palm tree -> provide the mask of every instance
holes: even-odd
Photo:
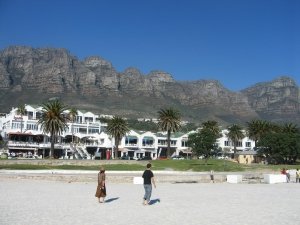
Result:
[[[249,122],[247,122],[247,132],[250,139],[254,140],[256,146],[258,141],[260,140],[263,135],[267,133],[270,129],[270,123],[266,122],[268,121],[260,120],[252,120]]]
[[[282,128],[282,132],[287,133],[299,133],[299,129],[296,124],[290,123],[285,123]]]
[[[54,144],[56,136],[62,133],[67,127],[68,118],[64,113],[65,110],[67,110],[67,107],[58,100],[55,100],[42,104],[42,113],[41,117],[38,121],[38,124],[40,124],[42,129],[45,134],[50,132],[50,139],[51,143],[50,152],[50,158],[53,158],[54,154]]]
[[[26,111],[25,104],[21,104],[17,109],[17,114],[21,116],[21,132],[22,134],[23,122],[23,117],[26,113]]]
[[[228,131],[227,136],[233,143],[234,145],[234,153],[236,153],[236,150],[237,142],[245,137],[245,136],[242,130],[242,127],[236,124],[234,124],[228,127],[228,129],[229,133]]]
[[[251,139],[255,141],[255,146],[256,146],[258,141],[265,135],[271,132],[277,132],[280,128],[276,124],[263,120],[251,120],[253,121],[247,122],[247,134],[249,137]]]
[[[76,108],[72,107],[73,108],[70,108],[69,112],[69,116],[70,120],[72,123],[71,131],[72,133],[72,144],[73,142],[73,135],[74,137],[73,132],[73,124],[75,121],[76,117],[78,114],[78,112]]]
[[[160,109],[158,112],[158,126],[162,131],[166,131],[167,133],[167,156],[169,159],[170,155],[170,151],[171,133],[174,132],[175,132],[179,130],[181,126],[181,117],[180,112],[175,109],[171,108],[166,108],[168,109]]]
[[[123,136],[124,136],[130,131],[126,120],[118,116],[114,116],[108,123],[107,128],[107,133],[112,136],[115,140],[115,150],[114,148],[115,155],[116,160],[118,157],[119,144]]]
[[[221,131],[217,121],[212,120],[208,120],[208,121],[202,123],[203,130],[204,129],[208,129],[212,131],[213,133],[214,134],[219,137],[220,137],[220,133]]]

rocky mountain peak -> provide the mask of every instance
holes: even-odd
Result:
[[[245,95],[248,97],[249,105],[262,115],[269,115],[271,114],[276,117],[280,117],[282,115],[288,115],[292,118],[293,116],[298,117],[300,113],[299,90],[294,80],[286,76],[282,76],[272,81],[268,82],[259,83],[253,86],[241,91]]]
[[[226,89],[218,80],[175,81],[170,73],[158,70],[152,71],[147,75],[143,75],[137,68],[130,67],[123,72],[117,72],[108,61],[98,56],[91,56],[82,61],[65,49],[47,48],[35,48],[20,46],[12,46],[0,51],[0,107],[4,112],[20,104],[38,104],[52,97],[60,97],[65,103],[81,109],[90,110],[107,114],[118,114],[123,116],[140,117],[144,116],[155,117],[158,109],[163,107],[172,106],[181,110],[186,120],[195,120],[202,121],[208,118],[229,123],[233,122],[237,123],[246,121],[253,118],[258,118],[274,120],[292,120],[300,124],[300,96],[299,89],[294,80],[287,76],[283,76],[269,82],[260,83],[237,93]]]
[[[156,71],[151,71],[148,76],[150,80],[154,81],[155,82],[175,82],[175,81],[171,75],[171,74],[168,73],[163,71],[155,70]]]
[[[90,68],[101,67],[106,66],[104,67],[112,68],[112,64],[104,59],[98,56],[90,56],[92,57],[87,57],[83,62],[85,66]]]
[[[139,77],[143,75],[141,73],[137,68],[131,67],[128,68],[124,70],[126,71],[122,72],[127,76],[132,77]]]
[[[11,55],[16,56],[24,55],[31,54],[33,52],[33,48],[25,46],[10,46],[5,49],[0,53],[2,57],[13,56]]]
[[[294,80],[287,76],[282,76],[272,81],[271,82],[271,86],[278,88],[287,87],[297,87],[297,86]]]

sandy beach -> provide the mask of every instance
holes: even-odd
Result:
[[[104,204],[100,204],[94,196],[96,188],[96,182],[73,182],[49,180],[23,179],[13,179],[1,176],[0,181],[0,189],[1,197],[0,206],[1,214],[0,225],[38,225],[42,224],[51,225],[87,225],[100,224],[123,225],[157,224],[168,225],[181,224],[232,225],[237,224],[242,225],[265,224],[263,225],[289,224],[294,225],[299,224],[300,218],[299,208],[300,196],[300,184],[293,183],[277,184],[239,184],[217,183],[158,183],[157,188],[153,190],[151,206],[142,206],[143,186],[131,183],[107,183],[107,189],[108,195]]]

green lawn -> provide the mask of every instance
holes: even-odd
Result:
[[[52,169],[69,170],[94,170],[98,171],[99,169],[99,165],[84,166],[76,165],[42,165],[22,164],[8,164],[6,165],[0,165],[0,169],[17,170],[48,170]],[[144,166],[136,164],[108,164],[104,166],[106,170],[117,171],[136,171],[143,170]]]
[[[228,171],[233,171],[231,172],[240,171],[279,171],[282,167],[291,169],[300,168],[300,165],[268,165],[258,164],[246,165],[240,164],[225,160],[210,159],[206,164],[204,160],[155,160],[151,161],[153,170],[178,171],[208,171],[213,170],[217,172]],[[37,165],[28,163],[24,164],[11,163],[9,164],[0,164],[0,169],[28,170],[41,170],[52,169],[75,170],[99,170],[99,165],[79,166],[81,165]],[[133,164],[122,163],[118,164],[105,164],[106,161],[99,161],[99,163],[105,166],[106,170],[111,171],[140,171],[145,169],[145,166],[139,163]]]
[[[208,171],[212,170],[217,171],[244,171],[244,167],[239,164],[228,161],[223,160],[209,159],[206,164],[205,160],[156,160],[152,162],[153,166],[153,170],[167,170],[186,171]]]

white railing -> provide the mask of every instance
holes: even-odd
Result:
[[[81,151],[86,159],[91,159],[91,156],[86,149],[86,147],[84,146],[77,146],[76,149]]]
[[[7,146],[12,147],[27,147],[38,148],[39,146],[39,144],[35,142],[22,142],[8,141]]]
[[[70,147],[73,152],[74,152],[75,158],[80,159],[89,159],[93,158],[91,156],[86,149],[86,146],[84,145],[79,145],[81,144],[78,145],[70,144]]]
[[[143,148],[153,148],[155,146],[153,145],[142,145]]]
[[[83,159],[84,157],[82,152],[76,148],[77,147],[72,144],[70,144],[70,147],[71,149],[74,153],[74,155],[76,159]]]
[[[167,145],[167,143],[158,143],[158,146],[161,146],[166,147]],[[171,147],[176,147],[178,145],[176,144],[170,144]]]
[[[125,143],[125,146],[132,146],[130,147],[134,146],[138,146],[138,144],[130,144],[126,143],[128,144]]]

